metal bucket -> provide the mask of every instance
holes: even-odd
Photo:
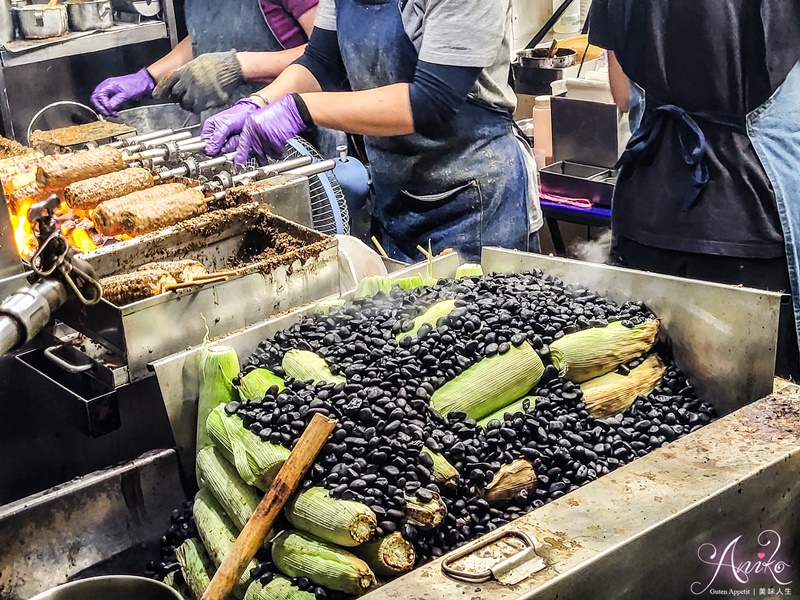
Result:
[[[140,132],[156,131],[166,129],[178,130],[196,127],[200,124],[200,117],[183,109],[176,103],[145,105],[119,111],[117,117],[108,120],[126,124]]]
[[[113,22],[112,7],[111,0],[84,0],[82,1],[67,2],[67,9],[71,31],[88,31],[112,28]]]
[[[90,598],[112,598],[116,600],[183,600],[179,593],[163,583],[148,578],[129,576],[103,576],[73,582],[56,587],[35,596],[32,600],[86,600]]]

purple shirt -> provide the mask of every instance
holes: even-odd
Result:
[[[280,44],[286,49],[294,48],[307,43],[308,37],[298,21],[299,17],[311,9],[317,6],[318,0],[259,0],[261,9],[267,24]]]

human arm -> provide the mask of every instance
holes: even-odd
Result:
[[[187,36],[180,42],[166,55],[146,68],[157,84],[170,74],[184,65],[190,62],[193,58],[191,39]]]
[[[616,105],[621,112],[626,113],[630,110],[630,82],[618,61],[614,52],[608,51],[609,79],[612,96]]]

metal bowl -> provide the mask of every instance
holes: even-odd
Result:
[[[532,49],[526,49],[519,51],[517,55],[520,66],[528,68],[553,69],[567,68],[574,65],[576,61],[576,51],[569,48],[558,48],[554,57],[548,58],[549,48],[536,48]]]
[[[200,117],[183,109],[178,104],[169,103],[165,104],[158,104],[144,105],[118,111],[118,117],[108,119],[112,121],[126,124],[140,132],[155,131],[163,129],[173,129],[178,130],[196,128],[200,123]]]
[[[130,600],[182,600],[181,594],[163,583],[148,578],[131,576],[101,576],[72,582],[53,588],[35,596],[32,600],[84,600],[97,599]]]

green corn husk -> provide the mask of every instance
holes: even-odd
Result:
[[[334,499],[323,487],[313,487],[296,495],[285,508],[286,519],[297,529],[309,533],[322,540],[346,547],[356,546],[371,539],[377,527],[377,519],[372,510],[362,503],[350,500]]]
[[[345,381],[345,378],[332,373],[329,367],[324,359],[313,352],[304,350],[292,349],[285,353],[282,363],[282,366],[287,376],[302,381],[307,381],[311,380],[315,383],[325,382],[330,383],[340,383]]]
[[[442,522],[447,512],[446,505],[439,494],[432,492],[433,499],[427,503],[414,496],[407,496],[406,501],[405,516],[406,522],[421,529],[432,529],[439,526]]]
[[[237,532],[242,530],[260,502],[261,497],[254,488],[249,486],[243,481],[234,467],[224,458],[219,450],[213,447],[209,447],[202,450],[197,456],[198,478],[198,484],[202,487],[208,489],[223,508],[233,524]]]
[[[284,390],[285,386],[284,380],[267,369],[263,368],[255,368],[241,378],[237,389],[239,397],[242,401],[247,401],[255,399],[262,399],[268,390],[274,386],[278,386],[278,391]]]
[[[431,406],[443,415],[456,411],[464,412],[471,418],[478,420],[510,404],[524,395],[537,384],[544,372],[544,366],[540,357],[526,341],[518,347],[513,347],[503,355],[498,354],[482,359],[435,391],[431,398]]]
[[[206,423],[207,430],[216,447],[220,451],[227,461],[234,465],[241,478],[248,484],[266,491],[290,454],[289,450],[281,446],[262,441],[256,434],[244,427],[242,421],[237,416],[226,414],[224,406],[219,406],[210,413]]]
[[[317,301],[315,305],[315,310],[325,315],[328,315],[331,309],[331,308],[344,306],[346,303],[345,299],[339,298],[334,299],[329,299]]]
[[[413,276],[405,277],[396,280],[395,284],[402,289],[407,291],[415,289],[421,287],[425,285],[425,281],[422,275],[418,274]]]
[[[183,576],[179,568],[178,570],[169,572],[164,578],[163,583],[173,589],[185,600],[192,600],[193,598],[192,594],[188,586],[182,578]]]
[[[208,490],[200,490],[195,497],[193,512],[197,529],[204,546],[215,568],[219,568],[226,555],[230,552],[237,537],[232,524],[225,514],[223,509]],[[255,560],[251,560],[234,587],[233,594],[236,598],[243,598],[246,589],[250,582],[249,571],[258,565]]]
[[[645,396],[651,392],[661,380],[666,369],[657,355],[651,355],[640,365],[630,371],[628,375],[622,375],[618,373],[610,373],[580,384],[583,395],[583,401],[590,416],[597,419],[612,416],[625,411],[632,405],[638,396]]]
[[[578,384],[613,371],[620,365],[648,352],[655,343],[660,325],[659,319],[652,319],[631,329],[618,322],[613,322],[606,326],[588,329],[566,335],[549,345],[553,362],[563,377]]]
[[[372,297],[382,292],[386,295],[389,295],[391,291],[392,283],[387,277],[378,275],[374,276],[368,276],[360,281],[354,296],[355,299]]]
[[[376,584],[375,576],[367,564],[356,556],[338,547],[298,531],[283,531],[272,541],[272,558],[279,571],[290,577],[306,577],[316,584],[351,594],[362,594]]]
[[[238,395],[232,384],[232,380],[239,372],[239,362],[235,349],[225,346],[206,346],[200,356],[200,390],[199,388],[196,452],[212,443],[206,432],[204,425],[210,412],[217,406],[237,399]]]
[[[457,268],[455,275],[456,279],[464,277],[479,277],[483,275],[482,265],[478,264],[465,263]]]
[[[512,414],[525,413],[534,409],[536,402],[536,396],[524,396],[524,397],[496,411],[477,421],[478,426],[485,427],[491,420],[497,420],[502,423],[505,419],[504,415],[508,413]]]
[[[266,585],[262,585],[258,580],[250,584],[245,594],[244,600],[315,600],[315,596],[312,592],[303,591],[292,585],[290,581],[284,577],[276,576]]]
[[[435,482],[449,487],[453,487],[457,486],[460,480],[460,475],[456,468],[440,453],[432,451],[426,447],[423,447],[422,451],[430,456],[433,460],[432,475]]]
[[[414,327],[410,331],[398,334],[397,341],[407,336],[415,337],[420,329],[425,323],[434,328],[439,319],[448,315],[455,309],[456,305],[455,300],[444,300],[432,305],[422,314],[417,317],[413,320]]]
[[[181,566],[183,577],[195,600],[201,600],[203,594],[208,587],[215,570],[212,563],[201,542],[193,537],[183,542],[176,550],[176,555],[178,562]]]
[[[512,500],[521,491],[531,491],[535,489],[537,482],[537,476],[531,463],[523,459],[518,459],[501,467],[495,474],[492,480],[482,492],[483,498],[491,504],[498,504]]]
[[[413,566],[416,558],[413,545],[402,537],[401,533],[393,533],[382,538],[362,545],[355,551],[358,556],[367,563],[375,574],[384,578],[392,578],[410,570]]]

